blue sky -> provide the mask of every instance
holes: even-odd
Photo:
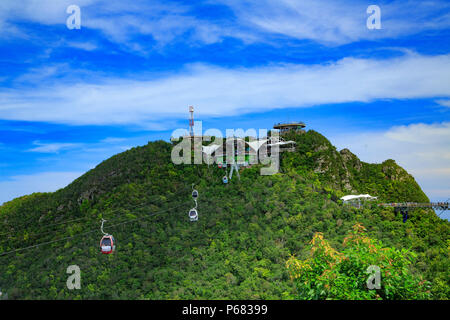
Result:
[[[174,129],[187,127],[187,107],[194,104],[197,118],[203,121],[203,128],[218,128],[224,132],[228,128],[271,128],[275,122],[299,120],[328,137],[339,149],[347,147],[366,162],[379,162],[392,157],[413,175],[431,200],[446,200],[450,195],[450,5],[447,1],[405,1],[239,0],[198,1],[38,0],[1,0],[0,9],[0,203],[28,193],[52,191],[64,186],[108,157],[134,146],[158,139],[168,139]],[[366,25],[368,5],[378,5],[381,10],[381,29],[369,30]],[[81,29],[69,30],[66,25],[68,6],[74,4],[81,8]]]

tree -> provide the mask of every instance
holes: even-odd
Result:
[[[348,299],[352,300],[367,299],[431,299],[430,284],[410,272],[409,267],[414,261],[416,257],[414,253],[406,249],[384,248],[381,242],[368,237],[363,226],[357,222],[343,242],[344,251],[340,252],[330,246],[322,233],[316,233],[310,243],[310,257],[302,261],[292,256],[287,260],[286,265],[291,277],[298,289],[298,299]],[[368,289],[368,281],[369,275],[367,271],[369,266],[376,266],[375,268],[380,270],[380,289]]]

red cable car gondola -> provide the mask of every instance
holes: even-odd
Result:
[[[101,240],[100,242],[101,252],[104,254],[110,254],[114,252],[115,250],[115,241],[113,236],[111,235],[104,235]]]
[[[104,223],[106,220],[102,219],[101,230],[101,231],[104,235],[101,240],[100,243],[101,252],[104,254],[110,254],[114,252],[115,250],[115,241],[113,236],[108,234],[103,231],[103,227]]]

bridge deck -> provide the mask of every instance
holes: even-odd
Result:
[[[399,208],[431,208],[443,210],[449,210],[450,204],[449,202],[439,202],[421,203],[408,202],[404,203],[381,203],[377,205],[381,206]]]

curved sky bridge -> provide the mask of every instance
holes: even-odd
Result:
[[[378,204],[378,206],[391,207],[393,207],[399,210],[405,210],[417,208],[431,208],[435,210],[449,210],[449,207],[450,203],[448,202],[436,202],[422,203],[408,202],[405,202],[401,203],[382,203]]]
[[[379,203],[376,205],[386,207],[392,207],[396,209],[394,210],[401,211],[406,211],[417,208],[430,208],[436,210],[444,211],[449,209],[450,202],[447,201],[443,202],[428,202],[424,203],[410,202],[381,203]],[[362,194],[360,195],[347,195],[340,198],[345,203],[351,204],[359,208],[363,205],[368,201],[372,201],[377,200],[377,197],[370,196],[369,194]]]
[[[407,222],[408,218],[409,211],[419,208],[428,208],[432,209],[436,211],[441,211],[441,215],[444,211],[449,210],[449,201],[444,202],[430,202],[424,203],[410,202],[388,203],[378,203],[377,205],[381,207],[390,207],[394,208],[395,212],[400,212],[403,217],[403,223]],[[377,200],[377,197],[374,197],[367,194],[362,195],[349,195],[339,198],[345,203],[352,205],[358,209],[374,200]],[[440,216],[440,214],[437,215]]]
[[[401,203],[381,203],[377,206],[389,207],[393,207],[396,213],[400,212],[403,217],[403,223],[405,223],[409,217],[408,218],[409,211],[419,208],[428,208],[432,209],[436,211],[442,211],[438,216],[439,217],[445,210],[449,210],[449,202],[434,202],[424,203],[406,202]]]

